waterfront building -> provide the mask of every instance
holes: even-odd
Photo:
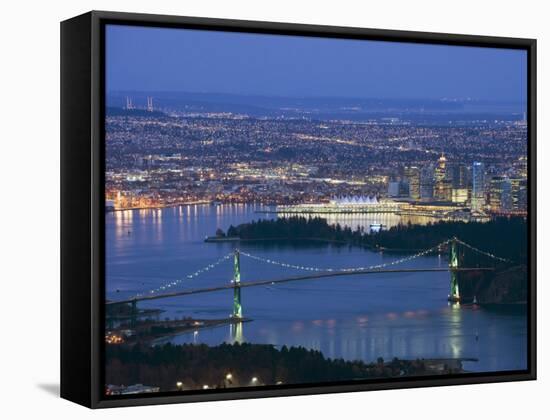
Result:
[[[452,191],[452,200],[450,200],[454,203],[459,203],[463,204],[467,202],[468,200],[468,189],[466,188],[453,188]]]
[[[471,205],[472,209],[476,211],[481,211],[485,206],[486,199],[485,190],[485,165],[481,162],[474,162],[472,168],[472,184]]]
[[[291,205],[283,205],[277,206],[277,213],[292,214],[323,214],[340,213],[344,214],[349,213],[398,213],[407,204],[388,200],[380,200],[375,196],[344,196],[342,197],[336,197],[332,199],[327,203],[314,203]]]
[[[360,206],[365,205],[374,205],[379,204],[378,198],[375,196],[366,196],[363,195],[359,196],[347,196],[335,197],[330,200],[330,204],[340,206],[356,205]]]

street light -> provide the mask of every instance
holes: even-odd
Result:
[[[209,389],[209,385],[203,385],[203,389]]]
[[[232,374],[230,373],[229,372],[226,376],[226,380],[230,381],[232,378]]]
[[[181,381],[178,381],[176,384],[177,390],[182,390],[183,384]]]
[[[258,379],[257,377],[253,377],[251,380],[251,384],[253,385],[257,385],[258,383]]]

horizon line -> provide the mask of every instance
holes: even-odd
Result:
[[[424,101],[428,100],[432,101],[449,102],[482,102],[503,103],[526,104],[528,100],[496,99],[445,96],[441,97],[383,97],[371,96],[373,97],[361,96],[305,96],[277,95],[261,93],[239,93],[212,91],[211,92],[203,91],[173,90],[145,90],[123,89],[111,90],[106,92],[106,96],[125,93],[129,93],[150,95],[154,93],[159,94],[182,94],[205,95],[220,95],[257,98],[299,99],[337,99],[360,100],[409,100]]]

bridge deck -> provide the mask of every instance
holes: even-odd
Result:
[[[480,271],[494,271],[494,268],[489,267],[467,268],[458,268],[452,269],[448,268],[412,269],[397,269],[375,270],[366,270],[330,272],[326,272],[282,278],[270,280],[262,280],[243,282],[239,283],[239,288],[252,287],[297,281],[314,280],[342,276],[377,274],[404,273],[427,272],[440,272],[453,271],[457,272]],[[116,301],[107,301],[106,305],[124,304],[141,301],[163,299],[167,298],[213,292],[225,290],[234,289],[235,285],[229,282],[228,284],[206,288],[193,289],[159,294],[154,294]]]

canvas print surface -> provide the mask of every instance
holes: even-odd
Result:
[[[243,389],[451,376],[527,370],[528,347],[528,269],[527,52],[520,50],[116,25],[105,26],[105,338],[104,395],[210,392],[227,388]]]

